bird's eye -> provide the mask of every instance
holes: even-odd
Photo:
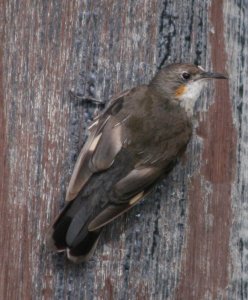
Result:
[[[185,81],[186,80],[190,79],[191,75],[189,73],[185,72],[182,73],[182,77]]]

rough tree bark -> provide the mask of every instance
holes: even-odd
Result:
[[[0,103],[0,244],[0,299],[164,299],[248,299],[248,175],[248,128],[247,124],[248,102],[248,32],[245,28],[248,21],[248,2],[244,0],[117,0],[55,0],[51,1],[1,0]],[[87,134],[85,130],[95,111],[92,105],[83,106],[76,100],[69,97],[68,91],[72,89],[79,93],[107,100],[110,96],[139,84],[148,82],[155,73],[159,65],[177,61],[193,62],[220,72],[228,72],[230,79],[210,86],[196,106],[195,135],[187,151],[187,157],[161,185],[157,186],[153,194],[127,214],[108,226],[103,235],[93,259],[83,265],[74,265],[68,262],[63,255],[48,253],[43,242],[46,230],[64,203],[65,192],[75,160]]]

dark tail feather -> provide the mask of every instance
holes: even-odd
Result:
[[[55,221],[48,231],[46,238],[46,243],[49,248],[59,251],[63,251],[66,250],[67,246],[66,239],[66,233],[69,227],[72,220],[71,216],[66,215],[72,204],[71,201],[57,217]]]
[[[102,229],[100,229],[92,232],[88,232],[84,239],[77,245],[71,248],[68,248],[67,253],[68,258],[75,263],[85,262],[86,261],[90,259],[94,252],[101,234]]]
[[[94,231],[87,231],[88,223],[86,218],[88,212],[86,208],[85,216],[82,215],[83,211],[82,207],[80,208],[82,204],[81,200],[77,199],[73,200],[66,206],[50,229],[47,235],[47,246],[58,251],[67,251],[67,255],[70,260],[77,263],[85,261],[89,259],[93,254],[100,236],[101,229]]]

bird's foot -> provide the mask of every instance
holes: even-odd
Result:
[[[83,95],[70,90],[69,92],[69,96],[73,99],[76,99],[82,102],[82,104],[88,104],[88,103],[96,105],[97,107],[104,108],[105,106],[105,102],[104,102],[100,100],[89,96],[85,96]]]

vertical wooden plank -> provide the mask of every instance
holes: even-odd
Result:
[[[2,272],[0,274],[0,288],[1,294],[6,294],[6,287],[8,279],[6,275],[7,270],[7,266],[2,263],[5,261],[6,254],[5,250],[5,242],[9,236],[9,233],[4,229],[3,231],[3,225],[6,219],[8,212],[8,208],[5,201],[7,193],[6,192],[8,188],[8,173],[7,158],[7,154],[6,147],[7,149],[6,138],[6,127],[5,112],[4,89],[4,56],[3,49],[4,48],[0,47],[0,201],[0,209],[1,231],[0,248],[2,249],[0,252],[2,262],[1,264],[2,268]],[[4,44],[5,40],[3,29],[0,33],[0,37],[3,44]],[[5,20],[4,14],[0,14],[0,20],[1,24],[4,24]],[[0,11],[3,12],[4,10],[4,5],[3,1],[0,1]]]
[[[177,299],[181,299],[182,295],[187,299],[223,299],[227,297],[226,290],[229,280],[230,257],[229,242],[232,218],[231,203],[231,191],[234,178],[236,163],[236,131],[233,124],[232,110],[232,106],[230,98],[228,81],[222,81],[215,84],[214,102],[210,107],[207,113],[204,114],[197,130],[197,134],[203,138],[203,150],[201,158],[201,166],[198,172],[193,177],[190,184],[188,225],[186,239],[186,245],[184,261],[182,271],[182,277],[178,289]],[[223,1],[212,1],[209,8],[209,20],[211,23],[212,29],[210,33],[211,55],[212,64],[214,69],[222,72],[226,71],[227,60],[226,47],[224,37]]]
[[[237,129],[237,153],[236,175],[235,182],[232,189],[232,216],[233,214],[231,236],[229,245],[232,262],[230,273],[228,291],[228,299],[241,299],[243,300],[248,298],[247,262],[248,257],[247,230],[247,204],[248,194],[247,135],[248,81],[247,73],[248,67],[248,33],[246,25],[248,21],[248,5],[247,1],[239,0],[224,2],[225,28],[225,35],[228,52],[230,75],[230,94],[233,101],[233,111],[234,123]]]
[[[1,238],[2,243],[1,260],[2,264],[1,273],[1,299],[30,299],[44,295],[47,299],[52,298],[52,272],[50,268],[44,269],[46,259],[43,242],[45,231],[47,227],[47,219],[61,192],[59,170],[65,160],[66,139],[67,133],[65,128],[68,118],[69,104],[63,106],[63,85],[69,86],[70,74],[68,69],[70,57],[73,32],[73,12],[75,8],[75,2],[15,1],[3,2],[4,21],[4,42],[2,46],[3,60],[2,76],[3,80],[3,95],[5,110],[6,127],[1,128],[6,135],[4,154],[6,162],[4,184],[9,183],[2,199]]]

